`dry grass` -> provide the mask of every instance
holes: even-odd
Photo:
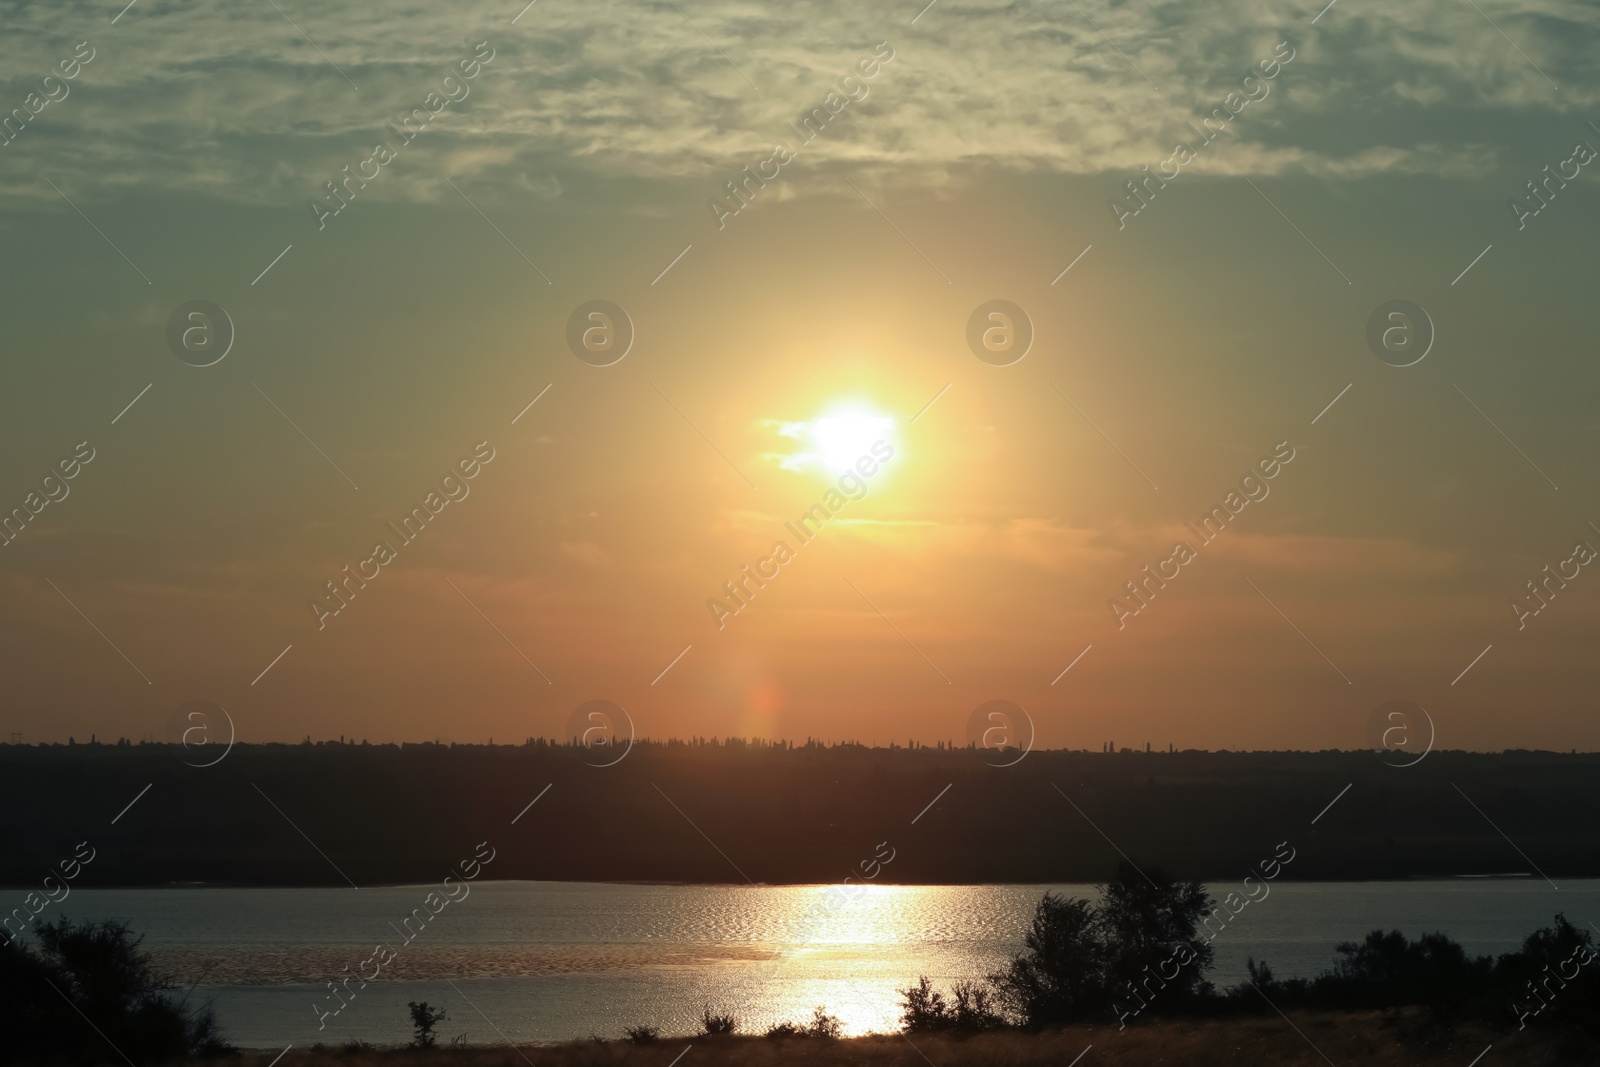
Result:
[[[1356,1067],[1466,1067],[1492,1043],[1494,1048],[1481,1067],[1550,1067],[1600,1061],[1600,1050],[1591,1039],[1534,1029],[1519,1033],[1464,1027],[1452,1036],[1427,1043],[1402,1037],[1408,1027],[1375,1014],[1295,1013],[1292,1026],[1279,1017],[1146,1024],[1119,1031],[1113,1026],[1081,1026],[1035,1034],[1002,1032],[964,1038],[940,1035],[876,1036],[831,1041],[808,1039],[773,1040],[760,1037],[666,1039],[646,1047],[619,1041],[587,1041],[555,1046],[484,1046],[465,1049],[343,1051],[336,1049],[295,1049],[283,1057],[277,1067],[668,1067],[687,1045],[692,1047],[680,1067],[1026,1067],[1067,1067],[1088,1046],[1094,1046],[1078,1067],[1146,1067],[1165,1064],[1175,1067]],[[267,1067],[272,1055],[249,1055],[239,1067]]]

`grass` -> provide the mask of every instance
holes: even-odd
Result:
[[[1422,1040],[1416,1014],[1296,1013],[1291,1024],[1279,1017],[1149,1023],[1119,1031],[1115,1026],[1076,1026],[1033,1034],[1010,1031],[962,1037],[947,1035],[879,1035],[837,1040],[743,1036],[707,1038],[663,1038],[656,1045],[638,1046],[623,1040],[587,1041],[551,1046],[474,1046],[463,1049],[294,1049],[280,1060],[277,1067],[668,1067],[689,1046],[681,1067],[1033,1067],[1067,1067],[1091,1044],[1079,1067],[1223,1067],[1433,1067],[1466,1067],[1492,1043],[1481,1067],[1541,1067],[1596,1062],[1593,1037],[1536,1027],[1520,1033],[1466,1026],[1448,1036]],[[268,1067],[273,1053],[242,1057],[238,1067]]]

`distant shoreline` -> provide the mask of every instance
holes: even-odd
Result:
[[[828,889],[839,883],[817,882],[771,883],[721,882],[569,879],[481,878],[476,884],[529,884],[629,886],[675,888],[711,887],[741,889]],[[248,890],[269,889],[302,890],[344,889],[349,887],[336,882],[291,885],[264,883],[194,883],[106,885],[82,885],[77,890],[112,891],[197,890]],[[1503,881],[1533,879],[1535,874],[1510,872],[1494,874],[1421,875],[1398,878],[1296,879],[1285,876],[1277,883],[1307,885],[1418,882]],[[1086,886],[1094,882],[903,882],[879,880],[876,886],[900,888],[981,888],[993,886],[1035,886],[1042,889],[1057,886]],[[432,884],[423,881],[364,884],[361,889],[426,889]],[[25,892],[33,887],[0,883],[0,892]],[[1576,879],[1582,881],[1600,881],[1600,875]]]
[[[39,748],[0,745],[0,884],[30,888],[82,843],[97,856],[74,888],[295,887],[431,884],[482,841],[499,855],[484,871],[498,880],[655,885],[837,885],[849,878],[870,885],[1086,885],[1107,879],[1124,855],[1175,878],[1236,882],[1281,844],[1295,851],[1294,881],[1345,882],[1529,877],[1552,881],[1600,875],[1600,754],[1434,752],[1401,767],[1373,752],[1258,753],[1030,751],[1021,759],[967,747],[760,746],[736,743],[635,744],[621,755],[536,741],[516,746],[241,745],[200,758],[180,745],[80,745]]]

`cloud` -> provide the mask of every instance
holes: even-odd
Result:
[[[1266,98],[1246,109],[1200,165],[1207,174],[1310,174],[1337,180],[1392,173],[1466,174],[1496,155],[1492,147],[1531,121],[1575,131],[1600,96],[1600,75],[1588,61],[1600,35],[1600,10],[1574,0],[1541,7],[1494,5],[1492,26],[1469,5],[1336,6],[1317,21],[1253,0],[1137,5],[945,2],[919,18],[879,5],[670,4],[609,2],[536,5],[511,24],[519,3],[407,5],[376,18],[368,9],[292,4],[254,7],[196,0],[132,8],[113,26],[100,4],[11,4],[0,54],[5,108],[20,107],[34,84],[83,39],[97,50],[66,99],[48,106],[10,146],[0,197],[54,197],[41,174],[69,187],[185,189],[265,204],[308,200],[344,167],[367,157],[390,121],[418,106],[479,40],[497,50],[467,99],[443,113],[366,196],[421,201],[449,195],[441,176],[493,179],[553,197],[584,174],[704,182],[710,196],[743,165],[764,158],[778,139],[793,144],[804,167],[875,168],[916,180],[943,180],[954,171],[992,167],[1071,174],[1123,174],[1166,158],[1184,124],[1215,109],[1251,67],[1286,39],[1296,51]],[[788,122],[821,103],[864,55],[885,40],[895,55],[815,141],[801,146]],[[1473,143],[1452,135],[1471,121]]]

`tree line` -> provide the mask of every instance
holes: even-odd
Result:
[[[1372,930],[1363,940],[1339,943],[1334,967],[1311,978],[1278,979],[1266,961],[1248,960],[1246,981],[1220,991],[1207,978],[1215,953],[1200,927],[1217,905],[1198,881],[1174,881],[1123,862],[1113,881],[1098,886],[1099,900],[1044,894],[1024,935],[1022,951],[997,973],[957,981],[947,996],[925,977],[902,993],[904,1030],[972,1032],[1009,1027],[1035,1029],[1062,1024],[1117,1021],[1120,1029],[1150,1018],[1263,1013],[1294,1009],[1345,1011],[1420,1008],[1423,1031],[1448,1032],[1464,1020],[1522,1029],[1534,1023],[1572,1027],[1600,1037],[1600,972],[1588,965],[1597,957],[1594,937],[1561,915],[1526,937],[1520,950],[1497,956],[1472,956],[1442,932],[1410,939],[1398,930]]]

